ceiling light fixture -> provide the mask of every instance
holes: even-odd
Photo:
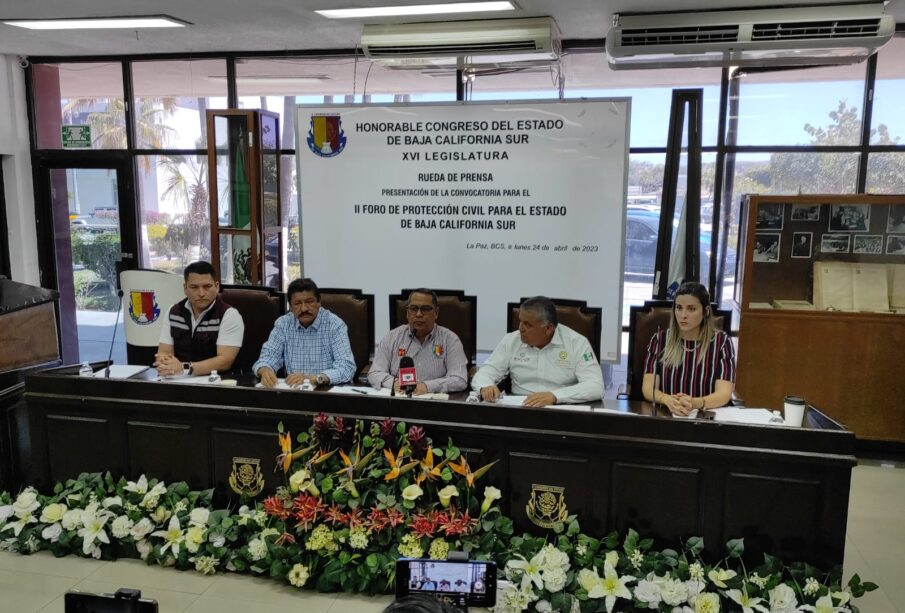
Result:
[[[147,15],[143,16],[122,16],[106,17],[41,19],[27,20],[23,19],[11,20],[2,20],[5,25],[20,27],[36,30],[98,29],[128,29],[151,28],[169,28],[184,27],[192,23],[166,15]]]
[[[337,9],[314,10],[321,16],[332,19],[422,15],[481,12],[502,11],[509,11],[516,10],[516,6],[511,1],[468,2],[441,4],[407,5]]]

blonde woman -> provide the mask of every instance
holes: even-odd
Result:
[[[724,406],[729,403],[734,388],[735,362],[733,347],[727,333],[715,328],[708,290],[699,283],[689,282],[680,286],[676,292],[669,329],[656,332],[648,344],[642,388],[643,396],[653,402],[656,382],[656,402],[667,407],[673,415],[685,416],[695,410],[710,409]]]

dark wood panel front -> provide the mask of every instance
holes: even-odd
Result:
[[[601,524],[593,502],[593,489],[586,487],[586,479],[591,465],[588,457],[571,457],[555,454],[512,452],[508,454],[509,469],[508,490],[511,507],[510,514],[518,530],[537,530],[536,523],[530,520],[527,508],[534,492],[535,517],[543,521],[563,520],[557,513],[561,510],[563,514],[576,514],[581,517],[586,529],[592,529],[595,524]],[[542,508],[541,497],[552,500],[556,498],[557,510],[553,512]]]
[[[129,421],[126,425],[129,450],[129,477],[134,478],[144,474],[169,482],[176,481],[185,481],[194,489],[202,488],[208,480],[208,465],[207,442],[202,435],[192,425],[142,421]],[[177,454],[174,450],[180,450]]]
[[[126,466],[125,458],[122,453],[116,453],[122,449],[110,419],[87,417],[72,415],[51,414],[46,417],[47,446],[46,450],[50,473],[59,481],[77,477],[81,472],[104,472],[108,470],[117,475],[125,474]]]
[[[724,537],[751,536],[750,552],[767,543],[823,567],[842,562],[854,437],[826,418],[814,421],[825,429],[764,427],[654,416],[649,405],[620,402],[603,411],[591,409],[535,409],[468,403],[306,392],[283,392],[242,387],[178,386],[152,382],[81,379],[60,368],[28,378],[25,411],[17,411],[16,431],[25,434],[15,453],[30,470],[30,482],[43,489],[82,470],[162,472],[189,481],[193,487],[215,487],[218,505],[237,501],[229,483],[235,457],[257,461],[265,486],[258,500],[283,483],[283,475],[272,470],[278,450],[276,427],[280,421],[294,436],[309,428],[313,415],[322,411],[350,418],[377,420],[388,417],[422,427],[440,448],[451,438],[467,456],[472,469],[499,460],[474,492],[480,497],[486,484],[502,489],[501,505],[520,529],[548,535],[549,531],[529,521],[527,509],[534,493],[535,515],[577,514],[583,530],[596,535],[633,528],[645,536],[654,536],[658,547],[674,547],[690,535],[703,535],[709,556],[722,556]],[[826,534],[821,542],[807,532],[807,525]]]
[[[610,495],[610,516],[618,518],[613,527],[623,535],[630,527],[643,535],[659,539],[673,535],[682,535],[686,537],[706,534],[703,522],[702,493],[704,489],[702,471],[696,468],[683,468],[672,465],[613,462]]]
[[[772,474],[749,474],[730,472],[726,478],[722,542],[735,538],[744,537],[746,552],[761,559],[765,552],[795,561],[813,550],[839,554],[844,548],[844,540],[840,543],[831,530],[823,525],[822,509],[825,498],[825,483],[816,479],[794,478],[780,478]],[[759,504],[758,501],[769,501],[769,504]]]
[[[210,482],[216,491],[216,501],[221,503],[238,501],[239,497],[230,487],[229,479],[233,471],[233,462],[238,458],[246,458],[258,461],[265,484],[263,494],[269,494],[275,491],[277,487],[285,485],[285,478],[282,471],[274,471],[275,459],[279,452],[278,441],[275,430],[265,430],[237,428],[233,429],[213,427],[210,433],[210,443],[212,451],[212,473]]]

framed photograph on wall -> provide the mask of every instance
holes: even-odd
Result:
[[[897,204],[888,206],[889,211],[886,232],[889,233],[905,233],[905,204]]]
[[[792,237],[793,242],[791,254],[791,258],[811,258],[812,254],[813,240],[813,233],[809,232],[795,232]]]
[[[828,230],[831,232],[865,232],[869,230],[870,224],[870,214],[871,206],[864,204],[854,204],[852,205],[831,205],[830,217]]]
[[[905,255],[905,235],[888,235],[886,242],[886,255]]]
[[[778,262],[779,258],[781,239],[781,235],[777,233],[755,233],[755,246],[753,254],[753,262],[759,262],[774,263]]]
[[[819,221],[820,215],[820,205],[793,205],[791,207],[791,220],[796,221]]]
[[[757,207],[756,230],[781,230],[783,227],[783,215],[784,205],[780,203],[762,203]]]
[[[883,235],[853,235],[852,253],[858,254],[883,255]]]
[[[822,235],[820,253],[849,253],[851,236],[850,234],[832,234],[828,233]]]

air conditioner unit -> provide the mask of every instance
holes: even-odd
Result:
[[[882,3],[872,3],[786,8],[663,13],[655,14],[615,15],[613,26],[605,38],[610,67],[617,69],[723,66],[778,66],[849,64],[862,61],[877,50],[893,36],[895,29],[894,17],[884,14]]]
[[[492,65],[527,62],[531,63],[548,62],[558,59],[561,49],[558,30],[552,17],[536,18],[415,23],[403,24],[365,24],[360,44],[366,56],[386,66],[395,68],[454,67]]]

